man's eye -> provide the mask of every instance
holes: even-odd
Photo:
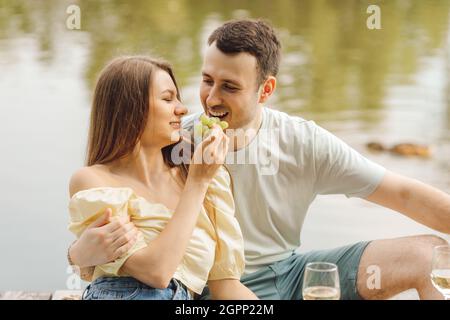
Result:
[[[208,85],[212,85],[213,83],[213,81],[212,80],[204,79],[203,78],[203,82]]]
[[[236,91],[239,90],[237,88],[226,85],[223,87],[228,91],[233,91],[231,92]]]

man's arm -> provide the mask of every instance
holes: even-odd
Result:
[[[418,222],[440,232],[450,234],[450,195],[433,187],[413,179],[387,171],[380,184],[374,192],[365,199],[369,201],[397,211]]]

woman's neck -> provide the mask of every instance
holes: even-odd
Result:
[[[155,181],[159,181],[163,176],[166,177],[169,172],[170,174],[170,169],[165,162],[160,148],[142,146],[138,146],[132,154],[124,158],[117,161],[111,167],[112,171],[118,174],[123,175],[138,181],[148,187],[152,187],[155,183]]]

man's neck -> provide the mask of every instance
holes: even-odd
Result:
[[[230,138],[230,143],[233,143],[232,148],[233,151],[237,151],[246,147],[251,143],[258,133],[261,127],[262,123],[262,116],[263,108],[262,106],[257,109],[257,113],[253,119],[246,125],[235,130],[235,134],[231,140]]]

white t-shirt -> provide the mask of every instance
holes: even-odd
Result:
[[[260,268],[289,257],[300,245],[300,234],[308,208],[318,194],[343,194],[347,196],[364,198],[372,193],[380,183],[386,169],[364,157],[341,140],[312,121],[308,121],[282,112],[264,107],[262,114],[262,125],[256,137],[244,148],[228,154],[226,164],[231,176],[236,209],[236,217],[240,224],[243,233],[246,265],[245,274],[252,273]],[[192,130],[193,125],[201,113],[197,113],[183,118],[183,129]]]

